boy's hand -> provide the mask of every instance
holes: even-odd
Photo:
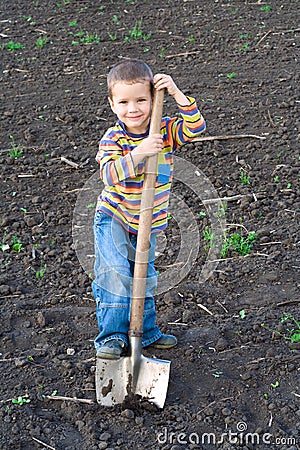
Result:
[[[174,96],[179,90],[175,83],[171,77],[171,76],[164,74],[156,74],[154,77],[153,82],[154,80],[154,86],[156,90],[166,89],[169,95]]]
[[[153,79],[155,89],[159,90],[164,89],[166,89],[169,95],[173,96],[178,105],[184,106],[186,105],[190,105],[190,101],[177,86],[173,80],[171,76],[164,74],[156,74]]]
[[[159,134],[152,134],[143,140],[141,144],[140,144],[133,150],[132,150],[131,154],[134,164],[135,168],[141,161],[143,161],[145,157],[152,156],[159,153],[162,150],[163,146],[163,139],[161,135]]]

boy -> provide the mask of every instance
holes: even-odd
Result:
[[[94,341],[98,357],[108,359],[117,359],[127,351],[131,292],[139,218],[140,202],[144,176],[145,158],[158,153],[158,168],[150,242],[143,325],[142,347],[171,348],[178,344],[175,336],[163,334],[155,323],[156,315],[154,300],[154,291],[157,284],[157,274],[154,266],[156,234],[167,227],[167,213],[173,169],[173,151],[205,130],[205,122],[197,107],[194,99],[185,96],[168,75],[158,74],[153,77],[151,70],[144,62],[133,59],[120,61],[112,67],[107,79],[110,105],[118,120],[115,126],[109,129],[101,139],[96,159],[100,166],[100,176],[105,186],[99,197],[96,210],[94,227],[95,245],[95,279],[92,284],[93,292],[96,302],[96,314],[100,333]],[[160,134],[149,135],[149,126],[153,94],[154,89],[165,89],[176,101],[181,116],[177,118],[163,117]]]

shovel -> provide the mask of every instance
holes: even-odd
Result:
[[[149,358],[142,355],[143,318],[149,250],[149,239],[151,230],[155,189],[158,155],[147,157],[143,189],[141,200],[141,207],[136,250],[130,315],[129,336],[129,354],[116,360],[108,360],[97,358],[96,369],[96,395],[98,403],[105,406],[112,406],[123,403],[125,400],[144,399],[163,409],[167,393],[170,368],[170,361]],[[154,97],[149,134],[160,133],[164,94],[164,90],[154,91]]]

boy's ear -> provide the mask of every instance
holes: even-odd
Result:
[[[115,113],[114,109],[114,105],[113,100],[109,97],[108,96],[108,100],[111,108],[114,113]]]

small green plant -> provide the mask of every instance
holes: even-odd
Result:
[[[98,15],[103,15],[104,13],[104,9],[107,7],[105,5],[101,5],[100,7],[99,5],[98,11]]]
[[[45,274],[46,269],[46,265],[44,266],[43,266],[38,270],[36,271],[35,276],[36,279],[43,279]]]
[[[69,24],[70,27],[77,27],[78,25],[77,21],[70,21]]]
[[[227,203],[223,203],[221,204],[222,205],[218,204],[218,208],[217,217],[220,219],[226,215],[227,205]]]
[[[96,202],[94,202],[87,205],[88,210],[89,209],[95,208],[96,204]]]
[[[275,388],[279,387],[279,381],[274,382],[276,383],[271,383],[271,387],[274,389],[277,389]]]
[[[206,226],[203,232],[203,237],[205,241],[207,241],[208,244],[206,249],[210,248],[214,246],[214,241],[215,237],[213,233],[211,228],[208,226]]]
[[[166,48],[164,47],[162,47],[160,51],[159,57],[162,58],[163,58],[166,51]]]
[[[240,170],[240,177],[239,177],[242,183],[242,184],[246,185],[250,185],[251,184],[250,177],[247,173],[246,169],[242,168]]]
[[[108,33],[108,35],[110,39],[110,40],[115,41],[117,38],[117,34],[116,33],[114,34]]]
[[[22,156],[23,150],[20,144],[17,144],[15,143],[13,135],[11,135],[9,136],[11,143],[11,147],[9,150],[9,156],[14,158],[16,159]]]
[[[19,396],[15,399],[12,399],[12,403],[21,406],[26,403],[30,403],[30,399],[22,397],[23,396]]]
[[[206,212],[202,211],[200,211],[199,214],[200,217],[206,217],[207,216]]]
[[[239,48],[240,51],[248,51],[250,46],[249,47],[249,43],[245,43],[242,47]]]
[[[296,327],[290,328],[287,329],[288,335],[288,339],[293,343],[295,343],[300,342],[300,321],[296,320],[291,314],[284,313],[284,315],[281,319],[281,323],[285,323],[288,321],[289,321],[294,325],[296,325]]]
[[[117,15],[113,15],[112,22],[117,25],[120,25],[120,23],[119,19]]]
[[[245,319],[246,315],[246,313],[244,309],[239,311],[239,315],[241,319]]]
[[[86,35],[80,39],[80,42],[87,44],[100,44],[101,40],[99,36],[96,34],[90,34],[86,33]]]
[[[42,36],[42,35],[38,37],[35,44],[36,48],[40,48],[46,45],[48,41],[48,38],[46,36]]]
[[[236,72],[232,72],[228,74],[225,76],[229,79],[233,79],[236,75]]]
[[[221,250],[221,257],[226,258],[229,252],[232,251],[236,252],[242,256],[245,256],[249,254],[257,237],[257,233],[253,232],[248,233],[248,235],[244,237],[239,233],[236,232],[231,234],[226,234]]]
[[[217,371],[211,375],[214,376],[216,378],[220,378],[220,376],[224,374],[223,373],[222,371]]]
[[[260,7],[260,10],[263,11],[268,12],[272,10],[272,7],[269,5],[264,5]]]
[[[16,235],[12,236],[11,241],[12,245],[12,249],[17,252],[20,253],[23,247],[23,245],[21,241]]]
[[[125,41],[137,40],[141,39],[143,40],[147,40],[151,38],[151,32],[147,34],[142,30],[142,20],[141,20],[137,22],[132,30],[129,30],[129,35],[124,37]]]
[[[20,43],[15,43],[15,42],[11,40],[7,43],[2,44],[2,48],[5,48],[10,51],[14,51],[19,49],[23,49],[25,47]]]

